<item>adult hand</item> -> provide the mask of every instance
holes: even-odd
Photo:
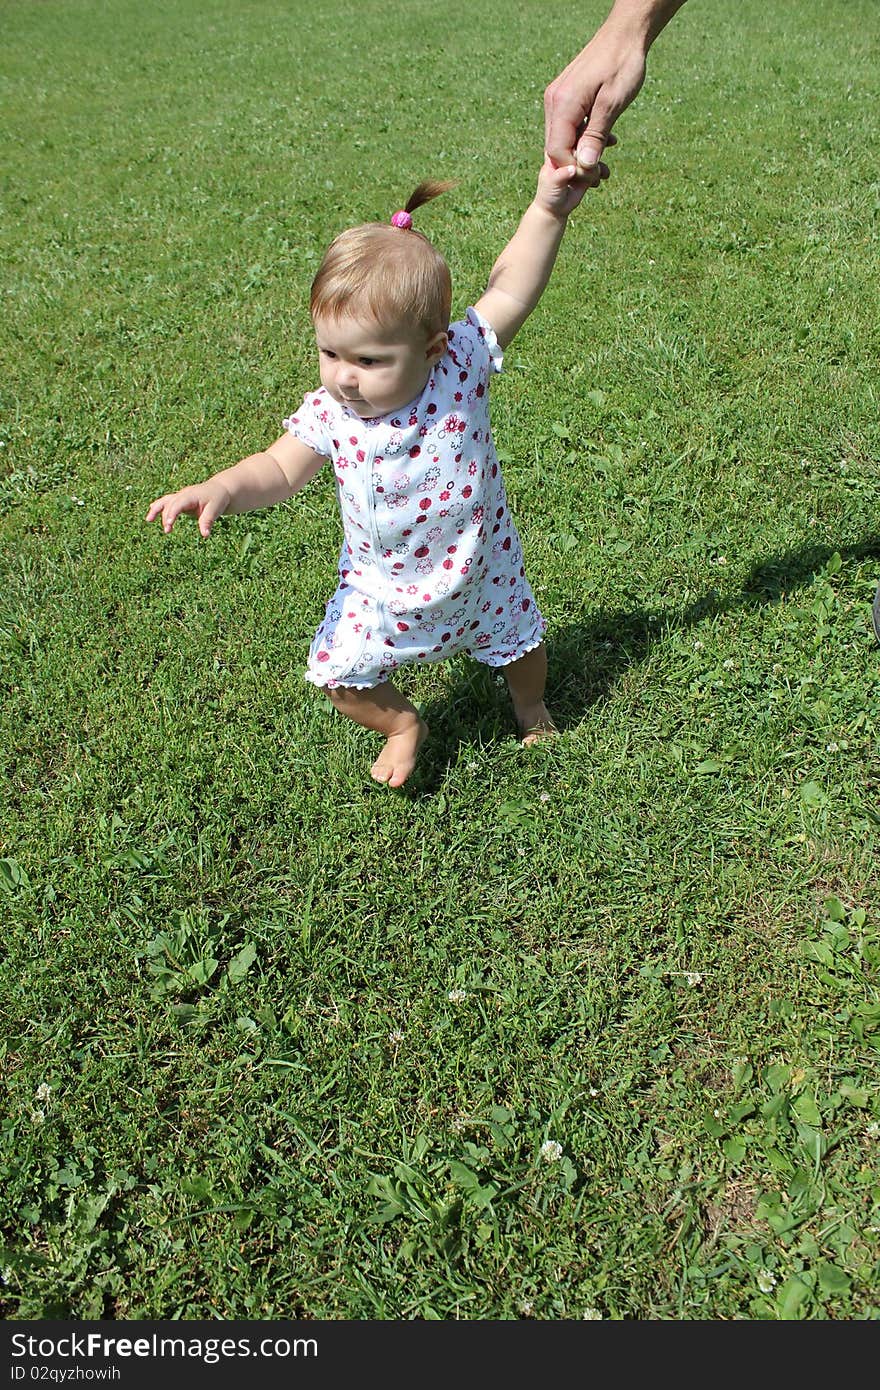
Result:
[[[647,54],[655,38],[686,0],[615,0],[607,18],[587,45],[545,90],[545,148],[550,159],[556,166],[576,162],[583,177],[594,187],[599,181],[598,164],[603,149],[612,142],[611,131],[616,119],[640,91],[645,75]]]

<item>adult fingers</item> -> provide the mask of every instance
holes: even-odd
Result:
[[[589,123],[578,139],[576,151],[576,160],[580,168],[584,170],[596,167],[604,150],[611,140],[610,126],[603,126],[592,113]]]
[[[568,164],[574,161],[578,131],[590,109],[593,98],[593,92],[582,92],[580,96],[573,95],[571,87],[559,77],[546,88],[544,96],[545,126],[545,150],[551,161],[557,166]]]

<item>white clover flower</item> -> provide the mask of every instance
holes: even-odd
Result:
[[[770,1293],[777,1283],[776,1277],[768,1268],[761,1268],[757,1274],[757,1283],[761,1292],[766,1293]]]
[[[533,1313],[534,1307],[533,1303],[527,1299],[523,1299],[518,1304],[518,1312],[524,1317],[529,1317]]]
[[[13,1271],[11,1266],[5,1266],[0,1273],[0,1281],[5,1285],[9,1284],[13,1275]]]
[[[732,670],[736,664],[735,659],[731,658],[727,658],[723,663],[724,669],[728,670]]]
[[[41,1109],[32,1109],[31,1114],[32,1119],[35,1125],[42,1125],[45,1121],[45,1112]]]
[[[697,987],[702,983],[703,975],[699,972],[692,971],[690,972],[685,972],[684,977],[687,983],[691,987]]]
[[[467,992],[461,988],[454,988],[448,992],[447,999],[452,1003],[462,1003],[467,997]]]
[[[589,1307],[584,1310],[582,1317],[583,1320],[603,1320],[603,1315],[600,1310],[595,1307]]]
[[[36,1091],[35,1096],[36,1100],[40,1102],[48,1102],[51,1098],[51,1087],[45,1082],[39,1085]]]
[[[831,753],[835,753],[839,751],[839,744],[833,741],[826,744],[826,751]]]
[[[400,1030],[395,1029],[389,1032],[388,1037],[389,1042],[395,1045],[399,1045],[404,1039],[404,1033]]]
[[[866,1131],[867,1136],[873,1139],[880,1137],[880,1123],[875,1121],[868,1125]]]
[[[588,1093],[590,1097],[595,1098],[599,1096],[600,1092],[597,1088],[591,1087]]]
[[[543,1160],[548,1163],[554,1163],[559,1161],[563,1154],[563,1148],[556,1140],[547,1140],[541,1146],[540,1151],[540,1155]]]
[[[546,791],[541,793],[539,798],[540,802],[545,803],[549,802],[551,798],[549,794]]]
[[[695,650],[703,650],[705,646],[704,642],[699,639],[695,639],[693,646]]]

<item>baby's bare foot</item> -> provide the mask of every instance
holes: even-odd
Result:
[[[545,705],[543,703],[521,716],[518,712],[517,721],[521,745],[525,747],[529,747],[558,735],[559,731]]]
[[[409,722],[399,731],[389,736],[379,756],[371,768],[371,774],[374,779],[391,787],[399,787],[405,782],[415,766],[419,749],[428,732],[428,725],[418,718]]]

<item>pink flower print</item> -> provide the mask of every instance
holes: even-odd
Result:
[[[401,473],[393,478],[392,482],[394,487],[400,490],[404,490],[410,486],[410,479],[408,475],[404,473]]]
[[[484,514],[484,510],[481,505],[477,504],[472,509],[471,517],[473,524],[478,525],[482,522]]]
[[[417,572],[424,575],[432,573],[433,569],[433,564],[430,559],[426,558],[426,559],[419,560],[415,567]]]
[[[466,422],[454,414],[449,414],[439,429],[440,437],[447,437],[458,432],[463,432],[466,427]]]
[[[406,592],[411,595],[415,595],[418,591],[418,587],[414,584],[411,584],[407,586]]]
[[[463,395],[461,391],[456,391],[454,394],[454,399],[457,404],[461,403],[463,399]]]
[[[475,640],[475,645],[478,647],[483,648],[491,644],[491,639],[489,634],[485,633],[480,633]]]
[[[439,493],[439,500],[446,501],[450,499],[451,493],[448,489],[445,489]]]

